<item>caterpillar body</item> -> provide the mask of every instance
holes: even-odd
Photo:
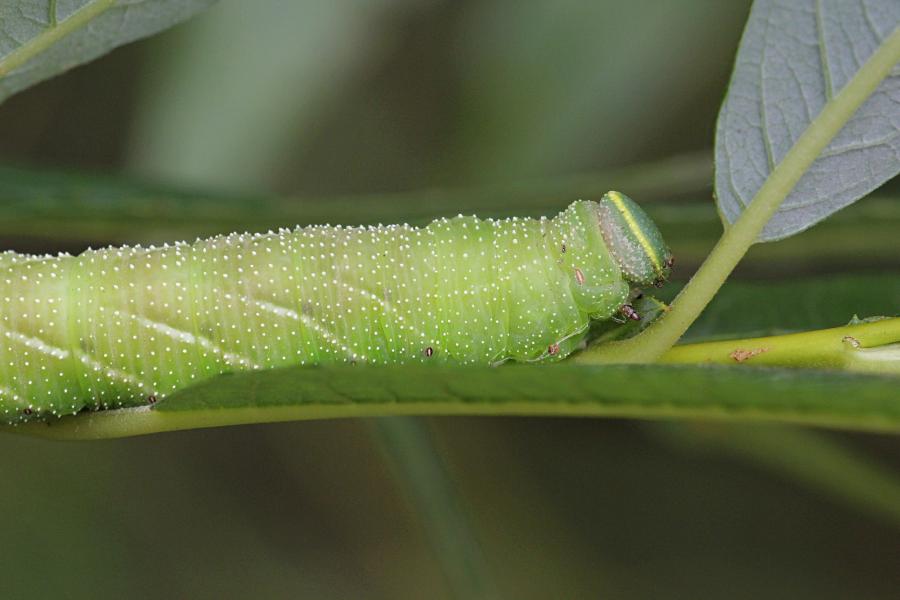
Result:
[[[554,218],[486,220],[463,216],[437,220],[422,228],[400,225],[369,227],[314,226],[261,234],[230,234],[188,244],[89,250],[81,254],[37,257],[5,252],[0,257],[0,417],[9,422],[96,409],[151,403],[187,385],[229,371],[337,363],[392,364],[419,362],[492,365],[505,361],[554,361],[569,355],[583,339],[591,319],[609,319],[624,307],[633,288],[664,281],[672,260],[657,228],[643,211],[625,195],[609,191],[599,202],[577,201]]]

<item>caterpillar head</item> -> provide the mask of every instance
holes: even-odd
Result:
[[[660,285],[668,279],[674,259],[659,230],[646,212],[627,196],[618,192],[610,191],[605,194],[597,204],[598,218],[602,236],[609,250],[621,269],[626,280],[634,286]]]

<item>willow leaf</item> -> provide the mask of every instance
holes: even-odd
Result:
[[[151,35],[176,24],[212,4],[213,0],[8,0],[0,3],[0,103],[13,94],[34,84],[98,57],[123,44]]]
[[[595,416],[643,418],[711,418],[735,420],[764,420],[871,430],[900,431],[900,389],[897,378],[839,372],[686,365],[615,365],[593,366],[563,364],[550,367],[526,365],[497,368],[464,368],[415,366],[393,367],[294,367],[221,376],[187,388],[152,406],[78,414],[48,423],[36,422],[5,429],[46,436],[73,439],[120,437],[184,429],[267,422],[325,418],[401,415],[496,415]]]
[[[826,106],[900,26],[900,3],[892,0],[756,0],[739,49],[731,83],[718,120],[716,139],[716,195],[721,214],[728,223],[734,223],[783,159]],[[811,165],[763,230],[758,241],[775,240],[796,234],[867,194],[900,171],[900,71],[895,67]]]

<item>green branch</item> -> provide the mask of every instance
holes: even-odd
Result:
[[[720,364],[742,364],[756,366],[773,366],[828,369],[833,369],[890,375],[900,375],[900,318],[890,318],[871,322],[815,331],[784,335],[679,345],[666,352],[660,359],[661,363]]]
[[[593,348],[581,359],[596,363],[631,363],[654,362],[676,343],[707,305],[803,175],[857,110],[869,97],[900,60],[900,27],[898,27],[838,94],[830,100],[772,172],[744,212],[734,224],[726,230],[699,270],[674,301],[671,310],[644,332],[630,339]]]

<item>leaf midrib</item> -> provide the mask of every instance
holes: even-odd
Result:
[[[0,78],[3,78],[52,46],[57,42],[73,32],[83,27],[115,5],[116,0],[93,0],[74,13],[68,18],[61,22],[57,22],[55,18],[55,3],[51,3],[51,25],[42,32],[4,57],[0,61]]]

